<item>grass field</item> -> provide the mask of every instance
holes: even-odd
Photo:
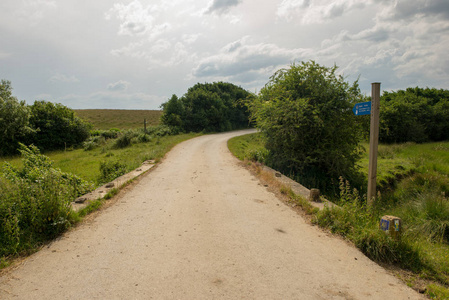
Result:
[[[86,151],[82,149],[78,149],[69,151],[56,151],[44,153],[54,162],[54,167],[59,168],[63,171],[75,174],[84,179],[95,183],[100,175],[100,163],[117,161],[126,166],[127,171],[135,169],[146,160],[159,160],[175,145],[183,141],[198,135],[199,134],[183,134],[179,135],[152,138],[150,141],[143,143],[137,143],[122,149],[117,149],[113,147],[114,140],[111,140],[105,145],[92,150]],[[5,157],[0,159],[0,165],[4,162],[8,162],[17,167],[21,167],[21,157]]]
[[[100,129],[107,130],[112,128],[125,129],[135,129],[144,127],[144,121],[146,118],[147,126],[154,126],[159,125],[162,111],[156,110],[126,110],[104,109],[86,109],[82,110],[74,110],[77,116],[93,124],[95,129]]]
[[[340,203],[345,209],[325,210],[318,213],[314,220],[317,224],[349,239],[369,257],[376,261],[392,264],[414,272],[414,276],[406,276],[402,279],[410,286],[422,290],[432,299],[449,299],[449,154],[449,142],[439,142],[421,144],[409,143],[394,145],[379,145],[377,182],[380,197],[371,209],[359,204],[363,198],[342,182],[342,191]],[[238,158],[252,160],[258,157],[253,153],[263,153],[263,140],[259,133],[232,138],[228,143],[230,149]],[[402,218],[404,230],[400,241],[394,242],[379,230],[379,220],[382,215],[393,215]],[[363,174],[368,174],[368,150],[359,162]]]

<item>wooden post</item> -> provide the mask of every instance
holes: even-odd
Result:
[[[321,202],[320,195],[320,190],[318,189],[311,189],[310,192],[309,196],[309,200],[315,202]]]
[[[367,197],[368,205],[372,205],[375,199],[376,195],[377,164],[378,145],[379,133],[379,121],[380,99],[380,83],[372,83],[371,109],[370,138],[369,166],[368,179],[368,186]]]
[[[146,134],[147,133],[146,126],[147,122],[146,121],[146,117],[144,120],[144,133]]]

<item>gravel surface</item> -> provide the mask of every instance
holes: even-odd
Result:
[[[134,188],[120,196],[115,204],[104,210],[90,222],[86,222],[43,249],[0,277],[0,299],[421,299],[420,295],[405,285],[341,239],[333,237],[306,223],[304,219],[280,201],[243,168],[227,149],[226,140],[249,131],[202,136],[185,142],[175,147],[158,167],[138,181]]]

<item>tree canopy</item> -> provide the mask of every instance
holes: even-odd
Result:
[[[419,142],[449,140],[449,90],[430,88],[419,88],[417,87],[393,92],[384,92],[381,98],[380,105],[380,141],[386,143]]]
[[[49,150],[62,149],[80,144],[89,136],[90,124],[85,122],[76,116],[73,110],[61,104],[44,101],[36,101],[33,105],[29,106],[23,101],[19,101],[16,97],[12,96],[12,89],[11,82],[6,80],[1,80],[0,87],[0,155],[18,154],[19,143],[23,143],[28,145],[33,144],[43,150]]]
[[[29,123],[30,114],[30,110],[24,101],[19,101],[16,97],[12,96],[12,89],[11,82],[6,80],[1,80],[0,85],[0,155],[4,155],[16,153],[20,141],[22,141],[28,135],[34,132]]]
[[[334,179],[337,183],[339,175],[351,180],[356,174],[355,166],[359,155],[359,142],[361,138],[361,131],[352,111],[353,105],[362,99],[357,81],[351,85],[344,81],[343,77],[336,75],[337,67],[328,68],[311,61],[292,64],[289,68],[278,70],[261,91],[258,98],[251,104],[251,111],[254,119],[266,138],[266,146],[269,151],[268,161],[270,165],[286,174],[293,174],[306,186],[327,189],[331,188],[327,183]]]
[[[180,98],[174,95],[166,102],[162,106],[164,112],[161,119],[163,124],[168,125],[184,132],[198,132],[202,131],[211,132],[218,132],[248,127],[249,123],[248,118],[249,114],[243,102],[246,99],[252,95],[242,88],[230,83],[218,82],[200,84],[199,83],[188,89],[187,93]]]

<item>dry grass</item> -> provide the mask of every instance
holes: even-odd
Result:
[[[159,125],[162,111],[156,110],[130,110],[108,109],[85,109],[81,110],[74,110],[77,116],[93,124],[95,129],[100,129],[107,130],[112,128],[125,129],[135,129],[144,127],[144,121],[146,118],[147,126],[154,126]]]

